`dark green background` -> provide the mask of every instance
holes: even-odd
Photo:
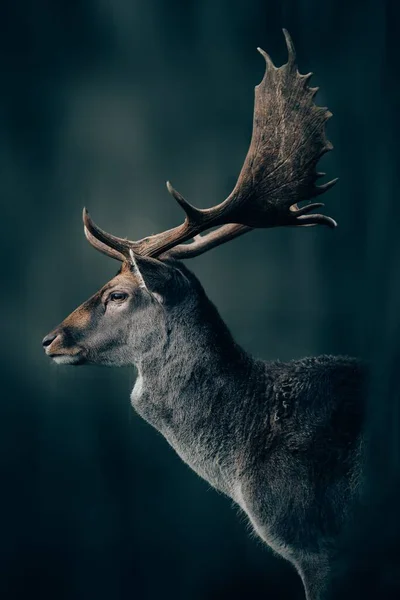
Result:
[[[370,571],[372,548],[388,548],[398,528],[396,503],[385,491],[396,494],[399,454],[398,353],[400,296],[398,178],[398,35],[396,4],[377,0],[203,0],[193,3],[175,0],[9,1],[2,2],[0,25],[1,92],[0,193],[2,204],[2,397],[0,405],[0,596],[6,600],[25,598],[84,600],[145,599],[204,600],[246,598],[301,599],[301,583],[289,565],[277,558],[253,536],[242,515],[186,467],[158,434],[133,413],[128,397],[135,377],[134,369],[68,368],[51,365],[41,349],[42,337],[116,272],[117,264],[93,251],[82,236],[81,207],[87,205],[98,224],[117,235],[137,238],[176,225],[183,216],[163,185],[167,178],[194,204],[205,207],[222,200],[233,188],[250,140],[254,86],[262,78],[264,63],[255,48],[261,45],[279,65],[286,59],[282,28],[287,27],[295,41],[301,72],[315,71],[314,85],[322,86],[316,100],[334,113],[327,130],[336,150],[321,161],[320,167],[341,182],[326,195],[327,212],[340,222],[337,230],[315,229],[258,231],[190,262],[241,345],[260,357],[288,359],[321,353],[343,353],[375,359],[376,391],[371,399],[370,423],[373,440],[370,480],[373,499],[385,503],[358,533],[363,552],[352,549],[348,556],[364,556],[360,569]]]

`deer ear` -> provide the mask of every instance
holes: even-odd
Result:
[[[140,287],[156,297],[159,302],[162,299],[164,290],[171,282],[176,270],[173,267],[153,258],[143,256],[136,254],[130,249],[129,251],[130,259],[130,266],[131,272],[135,275],[138,280]]]
[[[144,289],[148,291],[149,291],[147,287],[143,276],[140,269],[138,262],[138,256],[134,254],[134,253],[131,248],[129,251],[130,259],[130,268],[131,270],[137,278],[139,282],[139,286]]]

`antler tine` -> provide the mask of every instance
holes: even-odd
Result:
[[[108,233],[103,230],[94,223],[85,207],[83,210],[83,218],[85,235],[88,240],[95,248],[104,253],[107,254],[105,247],[110,249],[109,255],[118,260],[124,260],[129,257],[129,241],[125,239],[119,238]]]
[[[180,244],[174,247],[159,257],[161,258],[190,259],[200,255],[209,250],[225,243],[253,230],[252,228],[243,225],[235,224],[228,224],[221,226],[217,229],[203,236],[200,234],[194,237],[193,242],[186,244]]]
[[[337,222],[332,218],[325,215],[319,214],[310,214],[308,215],[301,215],[297,217],[298,225],[300,226],[323,225],[325,225],[331,228],[337,228]]]
[[[185,212],[186,218],[178,227],[135,241],[115,237],[100,229],[84,211],[84,221],[89,241],[98,249],[105,252],[104,246],[111,248],[109,255],[130,261],[130,251],[147,256],[171,256],[185,258],[197,255],[255,228],[267,228],[281,226],[323,225],[335,228],[336,223],[331,217],[309,212],[322,205],[316,202],[299,208],[298,204],[320,195],[332,187],[338,180],[333,180],[318,186],[314,184],[320,175],[315,170],[320,157],[333,148],[325,134],[325,124],[331,114],[327,109],[314,104],[315,89],[308,86],[309,75],[300,75],[296,65],[296,53],[289,33],[283,29],[288,53],[288,62],[277,69],[267,53],[259,49],[266,62],[266,69],[263,79],[255,89],[253,128],[250,146],[236,185],[231,194],[222,203],[207,209],[200,209],[193,206],[167,181],[167,189]],[[188,244],[183,243],[214,227],[218,229]]]
[[[92,246],[102,253],[110,257],[120,261],[124,261],[126,257],[121,253],[110,246],[102,242],[94,236],[86,226],[84,226],[84,232],[86,238]],[[84,207],[84,216],[86,211]]]
[[[257,46],[257,50],[264,58],[268,69],[275,69],[276,71],[277,67],[274,64],[271,58],[262,48],[258,47]]]
[[[287,65],[291,65],[289,66],[294,67],[296,66],[296,53],[292,39],[288,31],[284,28],[282,30],[284,35],[288,52],[288,60]]]
[[[203,213],[201,209],[198,209],[192,205],[175,189],[173,187],[169,181],[167,181],[166,184],[168,191],[174,198],[185,212],[188,221],[194,223],[201,223],[203,220]]]
[[[316,186],[317,194],[318,195],[325,193],[326,191],[330,189],[338,182],[339,178],[335,178],[325,183],[318,186]]]

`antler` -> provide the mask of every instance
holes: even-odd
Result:
[[[101,251],[120,260],[128,260],[130,250],[142,255],[157,257],[162,255],[177,258],[190,258],[256,228],[267,228],[281,226],[295,226],[326,225],[333,228],[337,222],[327,216],[310,212],[324,205],[318,202],[299,207],[298,203],[318,196],[333,187],[337,178],[317,187],[316,180],[325,174],[316,172],[316,165],[323,154],[332,149],[332,145],[326,138],[324,127],[327,120],[332,116],[326,107],[317,107],[312,100],[319,88],[309,88],[308,83],[312,73],[301,75],[297,69],[293,44],[287,31],[283,29],[288,51],[288,62],[280,68],[275,67],[270,57],[258,47],[266,62],[266,71],[261,82],[255,89],[255,100],[252,137],[249,150],[235,188],[225,201],[211,208],[201,210],[193,206],[167,182],[167,189],[187,214],[183,224],[170,230],[135,241],[131,241],[110,235],[96,226],[85,209],[83,216],[86,236],[91,244]],[[216,226],[220,227],[201,238],[200,233]],[[182,243],[192,238],[194,242],[187,244]]]

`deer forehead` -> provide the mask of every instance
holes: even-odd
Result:
[[[141,281],[140,277],[133,273],[130,268],[123,265],[120,272],[103,287],[99,292],[102,296],[108,289],[117,288],[119,285],[124,286],[130,289],[134,289],[140,286]]]

